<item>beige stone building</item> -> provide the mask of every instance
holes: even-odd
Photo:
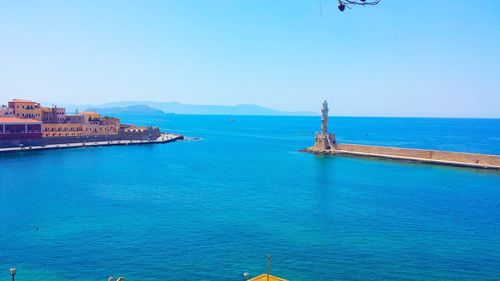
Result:
[[[55,123],[51,124],[49,123],[45,123],[43,124],[42,125],[42,137],[67,137],[82,136],[83,132],[83,124],[60,123]]]
[[[13,100],[9,102],[8,101],[8,105],[12,110],[13,108],[14,116],[15,117],[19,118],[32,119],[40,121],[42,120],[42,111],[41,107],[39,103],[28,100],[16,99]]]
[[[14,116],[14,112],[13,109],[8,107],[4,105],[1,105],[0,108],[0,118],[3,117],[12,117]]]

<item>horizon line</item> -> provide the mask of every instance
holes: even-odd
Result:
[[[195,106],[212,106],[233,107],[245,105],[255,106],[283,113],[285,114],[232,114],[202,113],[185,113],[167,112],[161,109],[145,105],[151,108],[162,111],[166,114],[189,115],[209,115],[232,116],[279,116],[286,117],[284,116],[293,117],[315,117],[321,115],[320,111],[308,110],[283,110],[251,103],[245,103],[229,105],[215,104],[196,104],[184,103],[177,101],[164,101],[142,100],[127,100],[123,101],[113,101],[101,103],[78,104],[70,102],[63,102],[58,104],[64,105],[79,106],[87,106],[91,105],[98,106],[102,106],[107,104],[135,102],[136,103],[177,103],[182,105]],[[386,115],[388,116],[380,115],[354,115],[346,114],[348,115],[341,114],[343,115],[330,115],[330,117],[339,117],[362,118],[418,118],[425,119],[423,118],[444,119],[500,119],[500,116],[400,116]],[[57,106],[57,103],[47,102],[38,102],[41,104],[49,104],[52,106]],[[315,114],[313,115],[292,114],[295,113],[304,113],[306,112]],[[116,108],[125,108],[130,106],[116,106]]]

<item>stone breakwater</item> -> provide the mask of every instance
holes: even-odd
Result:
[[[365,145],[349,144],[342,144],[336,143],[329,149],[323,149],[315,147],[306,148],[304,151],[317,154],[333,154],[380,158],[423,163],[479,168],[500,170],[500,155],[493,155],[453,152],[432,150],[390,147]]]
[[[0,153],[8,152],[31,151],[72,148],[85,147],[110,146],[116,146],[148,144],[155,144],[172,142],[185,139],[183,135],[175,134],[161,134],[157,139],[149,140],[134,139],[126,140],[117,140],[95,141],[76,142],[64,143],[53,144],[34,146],[11,147],[7,148],[0,148]]]

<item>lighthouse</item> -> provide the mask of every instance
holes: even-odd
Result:
[[[322,105],[321,111],[322,115],[321,120],[321,133],[316,132],[315,137],[315,143],[314,148],[320,150],[329,150],[334,149],[335,143],[335,135],[328,132],[328,115],[329,111],[328,102],[325,100]]]
[[[321,110],[322,113],[321,126],[323,136],[328,134],[328,112],[329,110],[327,101],[325,100],[323,103]]]

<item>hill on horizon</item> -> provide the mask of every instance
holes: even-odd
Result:
[[[123,114],[138,115],[146,114],[147,115],[161,115],[166,114],[166,113],[160,110],[150,107],[146,105],[132,105],[134,106],[118,107],[93,108],[89,108],[84,111],[91,111],[96,112],[102,115],[106,115],[110,116]]]
[[[310,111],[281,111],[252,104],[244,104],[231,106],[219,105],[197,105],[183,104],[178,102],[129,101],[119,102],[107,103],[99,105],[87,105],[61,104],[60,106],[65,107],[68,113],[77,110],[81,111],[89,109],[109,114],[159,114],[164,113],[187,114],[227,115],[254,115],[307,116],[317,116],[318,113]]]

